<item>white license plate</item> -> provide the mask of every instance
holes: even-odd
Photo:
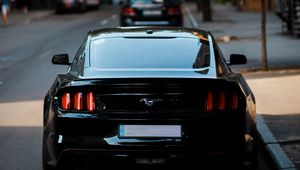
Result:
[[[144,12],[143,10],[143,15],[146,16],[159,16],[163,13],[161,11],[157,10],[145,10]]]
[[[181,138],[182,134],[182,129],[180,125],[120,125],[119,128],[119,136],[122,138],[154,138],[158,137],[163,138]]]
[[[74,0],[64,0],[63,2],[65,3],[72,4],[74,3]]]

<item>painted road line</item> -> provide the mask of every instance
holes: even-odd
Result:
[[[189,7],[185,5],[183,5],[184,10],[185,10],[190,21],[193,27],[194,27],[198,28],[199,26],[196,20],[193,15],[192,15]]]

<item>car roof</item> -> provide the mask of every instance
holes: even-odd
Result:
[[[208,31],[190,28],[178,27],[120,27],[116,28],[110,28],[94,30],[89,32],[90,37],[91,35],[91,40],[106,38],[128,37],[130,37],[135,38],[133,37],[139,38],[141,37],[148,38],[146,37],[153,38],[157,37],[162,38],[175,37],[180,38],[178,37],[185,38],[192,38],[206,40],[207,42],[209,33]]]

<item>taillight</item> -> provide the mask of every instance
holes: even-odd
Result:
[[[81,92],[77,92],[76,94],[75,92],[74,99],[74,110],[83,110],[83,98],[82,100],[83,96]]]
[[[211,112],[213,110],[213,106],[214,102],[212,101],[214,101],[213,97],[213,93],[210,91],[208,91],[205,104],[205,111]]]
[[[76,111],[83,111],[94,112],[96,108],[95,98],[95,94],[93,92],[89,92],[85,93],[86,92],[73,92],[75,93],[65,92],[67,93],[63,93],[61,99],[61,109],[71,111],[71,110]]]
[[[226,96],[225,92],[220,92],[219,99],[219,101],[218,110],[223,111],[225,110],[226,104]]]
[[[234,111],[238,111],[240,103],[239,102],[238,93],[235,91],[225,91],[214,92],[210,90],[206,94],[205,102],[204,107],[204,111],[208,112],[217,111],[223,112],[226,111],[230,112]]]
[[[122,8],[122,14],[126,16],[135,16],[135,10],[133,8],[129,7],[126,7]]]
[[[90,93],[87,93],[87,109],[90,113],[91,112],[95,110],[95,98],[93,93],[92,92],[88,92]]]
[[[71,100],[70,93],[64,93],[62,97],[62,102],[61,100],[62,108],[62,109],[67,110],[69,110],[71,107]]]
[[[169,9],[168,7],[167,14],[170,15],[181,15],[181,8],[179,7],[170,7]]]
[[[238,100],[238,96],[236,92],[234,92],[232,93],[231,102],[231,109],[233,110],[237,110],[238,108],[239,101]]]

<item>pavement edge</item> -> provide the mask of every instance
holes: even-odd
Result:
[[[257,118],[257,126],[258,136],[261,142],[263,143],[264,149],[267,152],[274,162],[277,169],[280,170],[296,170],[296,168],[292,161],[291,161],[278,143],[276,139],[271,132],[264,120],[262,116],[258,114],[256,120]]]

